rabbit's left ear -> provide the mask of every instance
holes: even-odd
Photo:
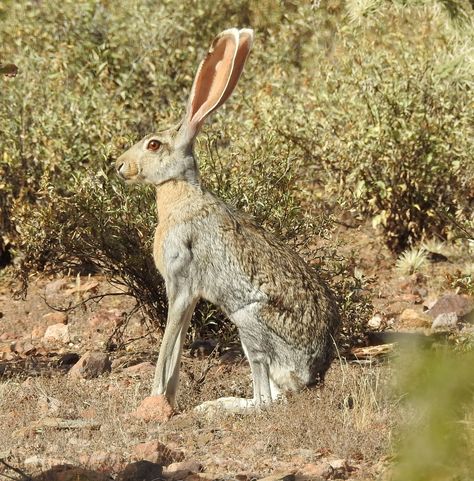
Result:
[[[253,31],[249,29],[238,30],[234,28],[225,31],[218,35],[213,42],[206,57],[201,63],[196,74],[190,96],[184,121],[180,130],[185,142],[191,142],[197,134],[208,116],[228,99],[235,87],[242,72],[246,60],[250,52],[253,38]]]

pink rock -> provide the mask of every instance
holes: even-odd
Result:
[[[185,460],[187,461],[176,462],[171,464],[164,469],[164,473],[168,479],[173,480],[183,479],[186,478],[190,475],[201,472],[203,470],[203,466],[198,462],[194,460]]]
[[[332,471],[331,465],[327,462],[321,462],[317,463],[310,463],[305,465],[300,471],[302,475],[310,477],[314,477],[325,478],[329,477]]]
[[[137,444],[133,449],[133,459],[138,461],[143,460],[163,465],[169,465],[176,461],[181,461],[184,457],[183,453],[171,449],[162,443],[156,440],[155,440]]]
[[[111,309],[107,310],[99,310],[92,316],[88,319],[88,323],[91,328],[95,330],[106,330],[116,326],[123,320],[123,311],[116,309]]]
[[[70,338],[68,326],[62,323],[59,323],[48,326],[45,333],[43,337],[43,341],[47,343],[61,343],[65,344],[70,342]]]
[[[48,322],[47,323],[49,327],[49,325],[60,324],[67,324],[68,320],[68,315],[64,312],[51,312],[44,315],[43,314],[43,319]]]
[[[81,357],[77,363],[73,366],[69,372],[69,376],[74,379],[84,378],[85,379],[92,379],[111,371],[111,363],[109,358],[106,353],[88,351]]]
[[[122,470],[126,466],[126,462],[125,457],[117,453],[110,452],[106,451],[98,451],[88,455],[82,455],[80,459],[81,463],[91,469],[96,471],[107,472],[115,473]]]
[[[149,421],[162,422],[167,421],[175,412],[164,395],[160,395],[158,396],[150,396],[144,399],[138,408],[131,415],[136,418],[149,422]]]
[[[4,333],[0,334],[0,342],[1,342],[13,339],[15,338],[15,335],[13,333],[9,332],[2,332]]]
[[[152,363],[148,362],[143,362],[135,365],[131,366],[130,366],[124,369],[124,372],[128,374],[135,374],[153,372],[155,368],[155,367]]]

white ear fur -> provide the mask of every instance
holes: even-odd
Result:
[[[251,49],[253,37],[253,31],[249,29],[238,30],[233,28],[221,32],[214,40],[205,58],[201,63],[196,74],[189,99],[186,114],[180,132],[182,139],[185,143],[191,143],[208,116],[228,99],[236,85]]]

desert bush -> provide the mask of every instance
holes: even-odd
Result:
[[[197,63],[215,34],[230,25],[251,25],[257,29],[257,42],[237,92],[202,135],[197,150],[206,186],[237,207],[254,215],[258,221],[290,242],[336,286],[347,323],[347,338],[362,330],[368,309],[364,296],[364,279],[355,277],[352,260],[340,259],[333,246],[315,251],[314,235],[330,236],[333,208],[342,202],[383,225],[389,245],[396,251],[426,233],[446,235],[451,227],[446,217],[465,222],[467,189],[472,178],[469,99],[470,85],[466,67],[469,56],[461,58],[453,33],[426,7],[400,13],[389,1],[381,7],[385,14],[360,25],[346,15],[344,3],[257,2],[252,0],[213,2],[189,0],[161,2],[121,0],[112,4],[69,0],[62,2],[7,2],[1,12],[6,21],[0,24],[5,57],[19,66],[20,75],[6,84],[0,102],[1,230],[17,237],[17,250],[22,251],[24,277],[38,268],[50,273],[59,268],[99,269],[113,279],[126,279],[124,289],[150,300],[149,312],[162,324],[163,288],[151,261],[150,242],[155,223],[153,194],[145,188],[124,189],[113,176],[111,162],[124,148],[159,125],[168,125],[180,118]],[[202,309],[202,326],[208,326],[214,311]],[[145,295],[137,291],[144,282],[151,286]]]
[[[239,92],[214,120],[215,124],[199,142],[198,149],[205,184],[230,203],[254,215],[259,222],[284,237],[316,264],[326,277],[335,277],[334,283],[351,278],[350,268],[331,250],[314,254],[310,248],[315,234],[327,235],[331,227],[331,217],[304,203],[308,179],[302,179],[301,172],[305,168],[294,148],[282,139],[274,120],[287,105],[273,105],[272,85],[258,79],[263,67],[275,73],[276,82],[281,81],[281,61],[288,61],[291,69],[298,71],[310,53],[305,50],[303,40],[311,35],[311,27],[303,23],[306,14],[297,3],[278,4],[245,0],[237,2],[132,2],[125,0],[116,5],[100,5],[90,1],[54,3],[12,2],[3,12],[8,20],[0,26],[6,54],[20,66],[20,75],[7,85],[8,90],[0,103],[0,129],[5,133],[0,166],[2,174],[2,230],[18,235],[17,249],[22,255],[21,269],[25,286],[29,274],[38,270],[47,273],[71,269],[81,272],[99,270],[137,299],[158,326],[162,326],[165,318],[163,284],[151,260],[151,242],[155,219],[153,193],[145,188],[125,189],[114,176],[110,165],[120,151],[159,124],[171,124],[180,117],[197,63],[216,32],[231,25],[251,25],[259,29],[258,41],[261,45],[252,55],[251,64],[240,84]],[[222,331],[222,316],[210,306],[200,305],[194,324],[196,331]],[[348,315],[363,291],[358,282],[350,302],[345,303],[344,313]],[[187,19],[186,29],[178,27],[184,14]],[[300,23],[300,28],[291,28],[292,16]],[[339,292],[347,295],[351,288],[340,285]],[[285,40],[274,44],[279,31]],[[338,275],[332,276],[331,261]]]
[[[292,124],[288,118],[282,125],[282,131],[288,140],[297,145],[308,160],[308,168],[316,169],[328,198],[340,192],[358,214],[372,219],[374,226],[381,227],[389,248],[398,253],[425,237],[461,235],[472,218],[472,184],[474,179],[472,94],[473,36],[471,30],[454,29],[440,12],[410,8],[397,9],[388,2],[375,2],[378,6],[376,13],[361,24],[346,26],[343,39],[334,47],[340,52],[307,73],[305,104]]]

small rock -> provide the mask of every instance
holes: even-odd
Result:
[[[131,415],[137,419],[141,419],[147,422],[151,421],[162,422],[166,421],[171,418],[174,412],[173,409],[164,395],[159,395],[157,396],[150,396],[144,399],[138,408]]]
[[[34,339],[39,339],[43,338],[46,331],[46,327],[44,326],[35,326],[31,331],[31,338]]]
[[[124,369],[124,372],[128,374],[136,374],[152,372],[154,371],[155,367],[152,363],[148,362],[141,362],[141,363],[130,366]]]
[[[221,478],[221,476],[214,476],[206,474],[200,473],[194,473],[187,475],[184,479],[184,481],[214,481]],[[169,479],[171,478],[166,478]]]
[[[339,459],[335,460],[328,461],[332,469],[330,476],[335,479],[346,479],[348,476],[348,474],[356,470],[356,468],[350,465],[346,459]]]
[[[119,473],[117,477],[117,481],[160,481],[165,479],[162,476],[162,466],[159,464],[144,460],[133,462],[127,465],[124,470]]]
[[[323,462],[306,464],[300,471],[302,475],[313,478],[314,477],[318,477],[326,479],[330,476],[333,470],[329,462],[325,461]]]
[[[23,463],[26,468],[31,469],[37,469],[39,468],[44,469],[48,469],[50,466],[46,459],[37,455],[32,455],[23,460]]]
[[[432,329],[451,329],[456,328],[459,319],[457,314],[454,312],[450,312],[448,313],[442,313],[438,315],[435,319],[432,324]]]
[[[13,344],[13,350],[14,352],[23,356],[27,356],[35,353],[36,349],[34,345],[29,341],[27,340],[22,340],[24,341],[19,341]]]
[[[101,310],[97,311],[94,315],[89,318],[87,322],[91,328],[98,331],[107,330],[111,328],[119,325],[124,320],[124,315],[123,311],[116,309],[109,309],[107,310]]]
[[[2,342],[13,339],[15,338],[15,334],[14,334],[10,332],[4,332],[0,334],[0,342]]]
[[[283,473],[279,474],[274,474],[264,478],[262,478],[258,481],[295,481],[295,474],[293,473]]]
[[[43,319],[48,322],[47,323],[49,327],[49,325],[60,324],[67,324],[68,320],[68,315],[64,312],[51,312],[44,315],[43,314]]]
[[[188,471],[191,473],[200,473],[202,470],[202,464],[198,462],[191,458],[190,460],[173,463],[166,467],[166,473],[175,473],[179,471]]]
[[[80,457],[80,462],[85,466],[96,471],[111,473],[115,473],[120,471],[124,469],[126,465],[126,461],[124,457],[120,454],[108,451],[98,451],[88,455],[84,455]]]
[[[381,327],[382,323],[382,317],[378,314],[377,314],[374,316],[368,321],[367,325],[372,329],[378,329]]]
[[[14,353],[16,344],[15,342],[7,342],[5,343],[1,343],[0,346],[0,353]]]
[[[346,459],[339,459],[337,460],[331,460],[329,463],[331,467],[335,470],[342,469],[346,469],[349,467]]]
[[[238,481],[249,481],[251,480],[251,476],[241,473],[243,474],[238,474],[234,476],[235,480]]]
[[[111,363],[109,358],[106,353],[87,351],[71,369],[69,372],[69,376],[74,379],[84,378],[85,379],[92,379],[111,371]]]
[[[203,466],[199,462],[192,460],[185,460],[187,461],[176,462],[171,464],[165,468],[164,473],[168,479],[172,480],[176,480],[183,479],[192,474],[201,472],[203,470]]]
[[[465,295],[451,294],[447,294],[438,299],[430,309],[426,313],[434,319],[439,315],[454,312],[460,318],[467,315],[474,310],[474,300],[470,297]]]
[[[59,323],[48,326],[42,340],[47,344],[54,343],[56,342],[66,344],[70,342],[70,338],[68,326],[62,323]]]
[[[177,461],[181,461],[185,458],[181,452],[173,450],[157,440],[155,440],[137,444],[133,449],[133,459],[138,461],[143,460],[167,466]]]
[[[400,314],[399,319],[399,324],[405,327],[431,327],[431,319],[425,314],[417,311],[413,309],[407,308]]]

